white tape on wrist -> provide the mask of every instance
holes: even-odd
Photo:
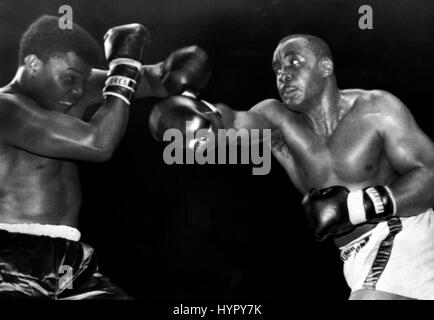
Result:
[[[142,66],[142,64],[138,61],[132,59],[126,58],[119,58],[112,60],[109,64],[109,69],[111,70],[118,65],[127,65],[132,66],[138,69],[138,71],[140,71]]]
[[[212,112],[216,113],[220,113],[220,110],[215,107],[215,106],[208,102],[204,100],[200,100],[209,107],[212,111]]]
[[[106,96],[111,95],[109,96],[114,96],[121,99],[122,100],[128,105],[130,105],[131,104],[129,100],[127,98],[120,94],[113,92],[109,91],[105,91],[103,94],[103,97],[106,98]]]
[[[355,225],[366,222],[366,215],[363,198],[364,194],[363,190],[356,190],[358,191],[353,191],[348,194],[347,201],[347,207],[351,224]]]

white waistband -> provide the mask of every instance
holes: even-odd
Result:
[[[340,247],[339,248],[340,251],[343,251],[348,249],[348,248],[361,241],[365,238],[369,236],[373,233],[377,233],[383,228],[387,228],[387,230],[389,230],[387,226],[387,220],[385,221],[379,222],[374,228],[361,235],[347,244]],[[429,215],[434,214],[434,212],[433,208],[430,208],[426,210],[417,215],[406,217],[399,217],[399,218],[403,224],[404,225],[409,222],[411,221],[415,222],[421,219],[425,219],[428,218],[429,220]]]
[[[385,221],[381,221],[383,222],[379,222],[375,227],[370,230],[369,230],[355,239],[344,245],[340,247],[339,248],[340,251],[344,251],[349,249],[352,246],[366,238],[370,236],[375,232],[377,232],[380,228],[384,228],[384,226],[387,226],[387,222]]]
[[[0,223],[0,229],[3,230],[14,233],[20,233],[41,236],[47,236],[55,238],[62,238],[73,241],[79,241],[81,236],[80,230],[69,226],[63,225],[54,225],[31,223],[14,224],[6,223]]]

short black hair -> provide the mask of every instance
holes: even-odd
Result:
[[[30,25],[21,38],[19,49],[19,65],[23,65],[25,57],[32,53],[44,62],[48,61],[50,58],[63,55],[69,52],[73,52],[85,62],[91,66],[96,67],[102,65],[103,60],[102,49],[93,36],[81,27],[74,23],[72,29],[61,29],[59,26],[59,18],[55,16],[43,15],[37,19]]]
[[[324,40],[318,37],[312,35],[306,34],[293,34],[288,36],[287,36],[280,40],[278,44],[279,45],[291,39],[296,38],[302,38],[307,40],[308,42],[308,46],[316,56],[320,58],[325,57],[329,57],[333,62],[333,58],[330,47],[328,45]]]

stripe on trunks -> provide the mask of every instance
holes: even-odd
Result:
[[[390,256],[393,246],[395,236],[402,230],[402,221],[398,218],[392,218],[388,220],[389,233],[386,237],[381,243],[376,256],[373,263],[370,271],[363,284],[363,289],[375,289],[376,285],[386,266],[389,260]]]

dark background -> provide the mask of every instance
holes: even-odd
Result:
[[[337,250],[331,242],[319,243],[312,239],[299,208],[301,198],[278,163],[273,159],[271,173],[266,176],[252,176],[250,165],[201,166],[197,165],[165,165],[162,159],[162,146],[152,140],[148,131],[147,120],[151,108],[158,98],[139,99],[132,108],[129,125],[122,144],[111,161],[101,164],[82,164],[81,171],[84,200],[80,221],[83,240],[96,247],[100,261],[101,271],[136,298],[157,300],[222,299],[347,299],[349,292],[342,275],[342,267]],[[272,54],[278,41],[290,33],[310,33],[326,39],[333,51],[339,88],[383,89],[397,95],[409,108],[424,131],[433,138],[430,113],[433,107],[434,7],[432,0],[331,1],[269,0],[116,0],[60,1],[0,0],[0,85],[6,84],[15,73],[19,38],[29,23],[43,13],[58,15],[59,5],[68,4],[74,8],[74,20],[100,40],[107,29],[115,25],[138,22],[148,27],[152,35],[153,45],[146,54],[149,64],[163,60],[173,49],[196,43],[209,53],[214,73],[201,97],[212,102],[223,102],[239,110],[246,110],[264,98],[278,98],[271,62]],[[374,15],[374,30],[360,30],[358,8],[365,4],[371,5]]]

